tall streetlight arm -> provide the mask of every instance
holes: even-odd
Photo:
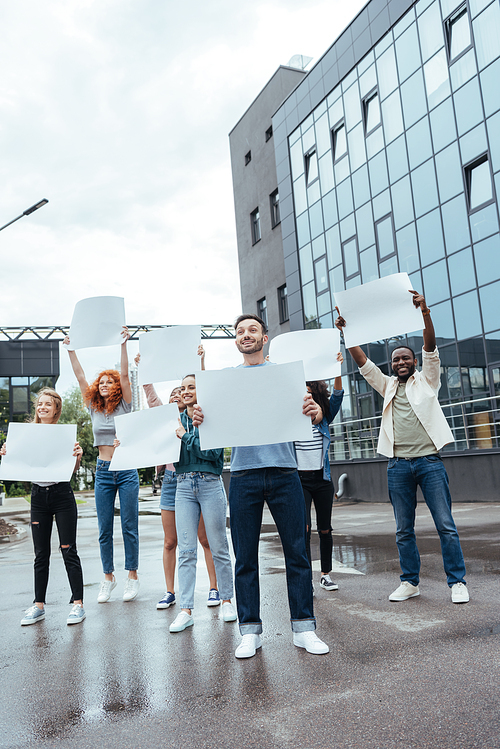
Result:
[[[24,216],[28,216],[29,215],[40,208],[48,203],[48,199],[42,199],[41,201],[27,209],[21,214],[0,228],[0,231],[7,227],[18,220]]]

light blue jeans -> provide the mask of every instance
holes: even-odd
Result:
[[[193,609],[196,577],[197,549],[197,536],[200,514],[203,514],[207,536],[215,567],[221,600],[231,599],[234,594],[232,569],[226,531],[226,509],[227,501],[222,480],[219,475],[208,473],[192,472],[177,475],[177,488],[175,504],[175,515],[178,545],[178,575],[180,608]]]
[[[95,477],[95,500],[99,531],[99,539],[101,560],[104,574],[110,574],[114,571],[113,550],[113,534],[115,498],[118,490],[120,502],[120,516],[125,555],[125,570],[138,570],[139,546],[138,515],[139,479],[137,470],[109,471],[110,461],[104,461],[98,458]]]

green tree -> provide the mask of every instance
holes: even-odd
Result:
[[[97,454],[97,448],[93,448],[93,434],[90,416],[84,405],[81,392],[78,386],[74,386],[64,394],[62,411],[59,423],[73,424],[77,424],[77,439],[83,450],[81,465],[84,470],[83,477],[86,488],[92,488],[95,476],[95,466]],[[78,483],[77,476],[73,475],[72,482],[73,489],[78,488]],[[90,483],[87,478],[87,469],[92,474],[92,480]]]

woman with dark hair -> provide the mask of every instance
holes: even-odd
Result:
[[[35,557],[34,566],[34,604],[26,610],[20,625],[26,626],[42,621],[45,617],[45,604],[49,575],[52,527],[55,518],[58,532],[61,551],[72,593],[70,601],[72,608],[67,619],[67,625],[81,623],[86,616],[83,606],[83,577],[81,564],[76,545],[77,521],[77,511],[75,497],[69,482],[44,482],[32,483],[31,497],[30,520]],[[62,409],[62,398],[53,388],[43,388],[36,396],[33,423],[50,424],[58,424]],[[73,455],[76,459],[74,471],[78,470],[83,451],[77,441],[74,446]],[[0,450],[0,456],[6,454],[6,448],[4,444]]]
[[[100,552],[104,575],[97,599],[99,603],[107,602],[117,583],[114,576],[113,539],[114,510],[116,494],[118,489],[120,504],[120,516],[125,555],[125,569],[129,572],[123,596],[123,601],[130,601],[136,598],[139,590],[139,581],[137,576],[139,543],[138,522],[139,479],[137,470],[109,471],[110,463],[114,452],[115,426],[114,417],[131,412],[132,391],[129,378],[127,349],[128,329],[124,326],[122,336],[120,372],[113,370],[105,370],[89,385],[75,351],[68,350],[72,367],[79,384],[85,405],[90,413],[94,436],[94,444],[99,450],[95,478],[95,500],[99,531]],[[66,336],[64,343],[70,345],[70,339]]]
[[[307,545],[309,560],[311,561],[310,541],[311,537],[311,506],[314,501],[320,545],[320,559],[321,565],[320,586],[330,591],[338,589],[338,585],[330,579],[333,546],[331,520],[334,490],[331,478],[329,458],[328,452],[331,440],[329,426],[339,411],[343,398],[344,392],[342,388],[341,377],[335,377],[333,394],[330,395],[325,381],[314,381],[306,383],[308,391],[322,411],[313,422],[313,440],[295,442],[298,470],[306,504],[308,522],[307,527]],[[339,353],[337,358],[341,363],[344,357]]]

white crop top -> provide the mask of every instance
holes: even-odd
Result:
[[[94,446],[113,446],[114,439],[116,434],[115,427],[114,417],[121,415],[131,413],[131,403],[127,403],[123,398],[111,415],[101,411],[96,411],[91,407],[87,408],[91,418],[94,437]]]

